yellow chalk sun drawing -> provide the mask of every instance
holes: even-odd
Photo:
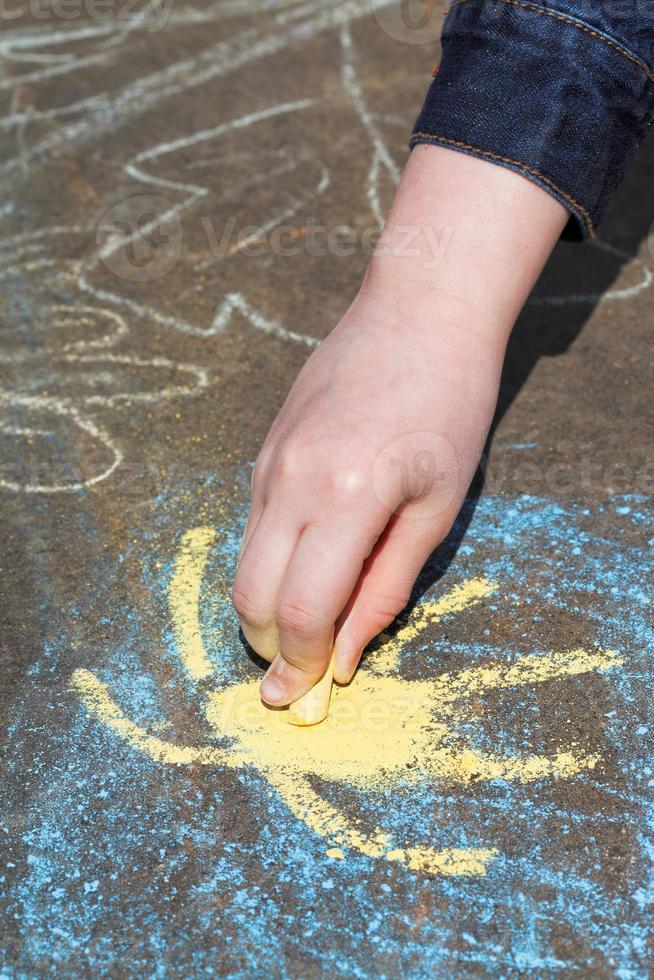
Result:
[[[259,678],[214,690],[205,698],[205,716],[214,736],[227,744],[179,745],[152,736],[125,716],[106,685],[87,669],[77,669],[71,680],[89,714],[116,733],[138,751],[163,764],[182,766],[190,764],[232,768],[253,767],[266,779],[295,816],[326,841],[330,858],[343,858],[350,849],[375,858],[401,862],[417,872],[465,876],[484,875],[497,852],[496,848],[433,848],[395,840],[380,827],[366,828],[319,795],[315,781],[338,783],[355,789],[411,791],[411,785],[433,781],[467,784],[474,780],[503,779],[518,782],[567,777],[596,766],[600,756],[569,748],[550,755],[510,755],[479,752],[467,744],[458,729],[472,717],[470,701],[479,692],[535,684],[567,676],[611,669],[623,661],[614,651],[576,649],[539,656],[525,656],[509,665],[495,663],[443,675],[431,680],[406,680],[397,675],[400,651],[428,627],[475,605],[497,590],[498,585],[483,577],[465,580],[437,600],[424,603],[415,610],[410,621],[380,648],[348,687],[335,687],[328,720],[309,729],[288,725],[285,711],[266,709],[258,695]],[[204,570],[216,533],[212,527],[196,527],[183,536],[170,586],[169,606],[180,659],[193,682],[210,679],[216,670],[205,649],[200,632],[199,603]]]

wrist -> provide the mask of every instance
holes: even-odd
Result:
[[[381,256],[375,255],[369,265],[353,305],[354,310],[370,318],[379,319],[386,329],[391,321],[407,334],[409,330],[428,336],[437,343],[444,333],[454,332],[471,336],[495,349],[505,349],[515,319],[508,315],[502,304],[496,302],[492,291],[479,292],[469,289],[445,268],[426,273],[413,262],[408,263],[402,258],[389,254]]]

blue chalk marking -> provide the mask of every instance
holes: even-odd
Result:
[[[402,867],[351,854],[336,863],[324,858],[325,843],[294,818],[257,772],[203,771],[202,778],[154,764],[88,718],[64,685],[73,665],[93,667],[131,718],[156,733],[191,742],[202,723],[195,695],[179,665],[167,619],[166,596],[174,544],[185,529],[211,520],[211,504],[221,495],[218,481],[207,481],[188,493],[184,487],[161,494],[151,514],[144,514],[141,551],[126,555],[123,567],[107,565],[96,529],[80,526],[88,546],[88,591],[75,599],[74,656],[65,621],[54,618],[8,725],[9,777],[0,788],[3,814],[11,814],[16,786],[24,787],[25,820],[7,821],[2,846],[12,845],[0,902],[5,920],[19,929],[21,944],[3,955],[0,977],[119,972],[133,976],[167,977],[173,964],[184,975],[291,976],[301,961],[307,975],[445,977],[483,971],[497,978],[599,972],[644,980],[650,971],[654,893],[654,803],[650,746],[653,627],[646,577],[652,556],[604,536],[601,515],[532,498],[489,497],[480,502],[452,566],[445,571],[445,585],[482,573],[501,583],[501,594],[436,644],[421,642],[402,654],[402,672],[412,677],[475,665],[483,658],[512,662],[524,654],[547,653],[549,614],[579,610],[585,643],[619,650],[626,667],[594,678],[602,752],[608,763],[571,781],[562,794],[553,783],[421,787],[408,799],[392,794],[349,795],[343,787],[325,787],[326,796],[355,808],[363,823],[379,823],[398,837],[408,825],[431,846],[504,846],[486,879],[424,878]],[[234,621],[216,583],[233,572],[244,509],[222,530],[206,574],[201,608],[204,643],[213,662],[228,684],[253,676]],[[481,748],[511,751],[524,738],[537,744],[545,737],[537,692],[526,689],[507,701],[493,724],[467,725],[469,738]],[[141,566],[149,627],[144,633],[142,604],[116,608],[114,595],[124,595],[125,564],[133,574]],[[646,500],[619,499],[644,528],[643,540],[654,539],[654,519]],[[105,640],[98,650],[79,641],[85,624],[102,618]],[[587,711],[584,677],[566,681],[580,698],[580,711]],[[520,625],[508,642],[494,620]],[[628,851],[628,858],[615,853],[616,840]]]

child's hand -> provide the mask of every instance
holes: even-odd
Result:
[[[260,655],[274,662],[262,684],[262,698],[273,705],[288,704],[310,689],[325,671],[335,641],[335,679],[344,683],[352,676],[364,646],[401,612],[423,563],[450,530],[478,464],[495,406],[506,341],[515,318],[564,225],[567,214],[561,205],[521,176],[479,160],[436,147],[420,146],[411,155],[387,228],[386,245],[373,260],[362,289],[342,320],[306,363],[270,431],[255,467],[251,508],[234,589],[234,602],[247,640]],[[396,242],[407,243],[406,227],[417,229],[411,257],[397,252]]]

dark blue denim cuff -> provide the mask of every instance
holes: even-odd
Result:
[[[576,240],[592,237],[627,165],[654,116],[654,73],[645,59],[626,46],[624,40],[604,30],[575,16],[575,0],[566,0],[558,6],[519,0],[455,0],[448,14],[442,35],[443,54],[409,142],[438,144],[469,153],[516,171],[542,186],[572,213],[563,237]]]

